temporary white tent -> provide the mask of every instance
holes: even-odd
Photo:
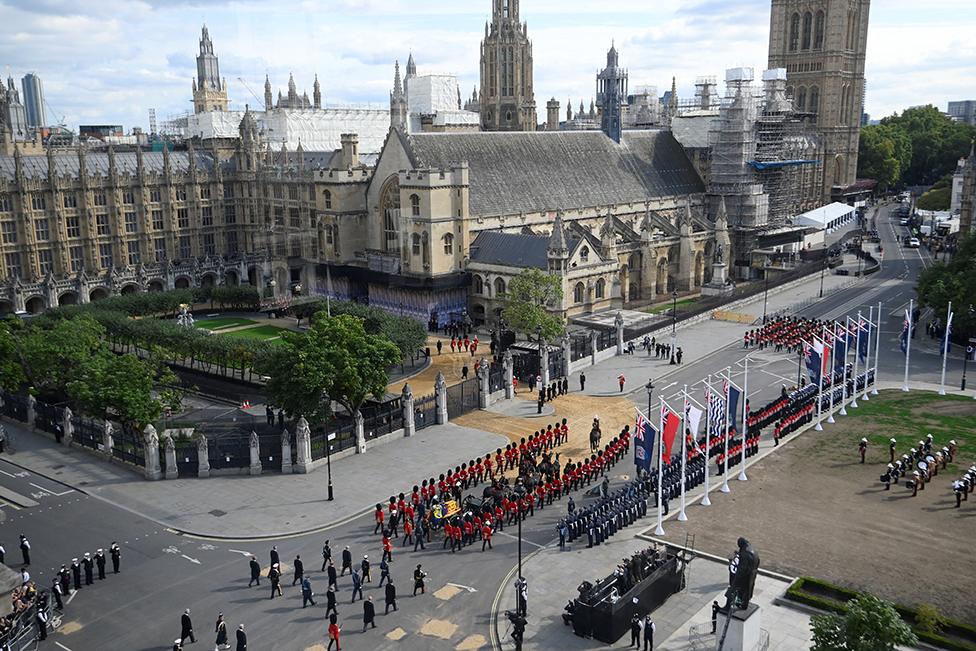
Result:
[[[823,230],[831,231],[854,220],[856,209],[846,204],[835,202],[796,216],[793,221],[795,225],[807,226]]]

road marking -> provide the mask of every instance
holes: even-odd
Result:
[[[72,650],[59,642],[56,641],[55,644],[62,649],[63,649],[66,651],[70,651]]]
[[[38,489],[42,491],[45,494],[51,494],[48,490],[32,482],[29,482],[31,486],[33,486]]]
[[[68,604],[72,603],[71,602],[79,592],[78,590],[74,590],[69,596],[66,602]]]
[[[12,478],[16,478],[16,476],[15,475],[2,470],[0,470],[0,473]]]
[[[467,591],[470,593],[474,593],[478,591],[475,588],[459,584],[448,582],[447,585],[453,586]]]
[[[232,553],[242,554],[243,556],[250,557],[254,555],[249,552],[240,550],[232,549],[227,550]]]
[[[182,557],[191,562],[195,564],[202,564],[199,560],[192,558],[184,554],[181,554]]]
[[[512,539],[517,541],[518,537],[503,531],[497,531],[495,535],[501,535]],[[545,546],[525,539],[523,537],[522,542],[526,544],[532,545],[539,549],[545,548]]]

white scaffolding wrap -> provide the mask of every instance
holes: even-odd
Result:
[[[444,111],[458,111],[459,91],[456,77],[449,75],[426,75],[424,76],[410,78],[408,86],[408,111],[413,114],[432,114]]]

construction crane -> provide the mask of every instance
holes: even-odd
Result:
[[[258,103],[258,106],[263,106],[264,100],[256,94],[239,75],[237,78],[251,95],[255,98]]]

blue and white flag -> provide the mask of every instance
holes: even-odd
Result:
[[[858,344],[860,360],[865,363],[868,353],[872,324],[868,321],[861,319],[858,328]]]
[[[841,372],[846,364],[848,340],[846,333],[846,329],[843,324],[837,323],[835,326],[834,339],[835,345],[833,354],[834,360],[834,367],[837,372]]]
[[[706,397],[709,409],[709,423],[710,427],[709,438],[717,438],[722,436],[722,430],[725,419],[725,399],[723,394],[718,394],[708,391]],[[726,382],[726,392],[727,390],[727,380]]]
[[[655,430],[641,412],[637,409],[637,414],[635,430],[635,464],[638,468],[646,471],[650,470],[653,454],[653,448],[656,435]]]
[[[900,336],[900,347],[903,354],[907,354],[908,348],[908,341],[910,336],[911,324],[911,316],[907,308],[905,311],[905,316],[903,324],[903,330]]]
[[[736,386],[730,382],[728,391],[730,410],[729,414],[730,416],[730,426],[738,432],[737,422],[738,402],[742,391]]]
[[[819,384],[820,378],[820,371],[822,367],[820,351],[813,345],[804,342],[804,353],[806,366],[808,371],[811,383],[815,385]]]
[[[951,343],[952,321],[954,316],[954,312],[949,312],[945,332],[945,336],[943,350],[939,352],[951,353]]]

